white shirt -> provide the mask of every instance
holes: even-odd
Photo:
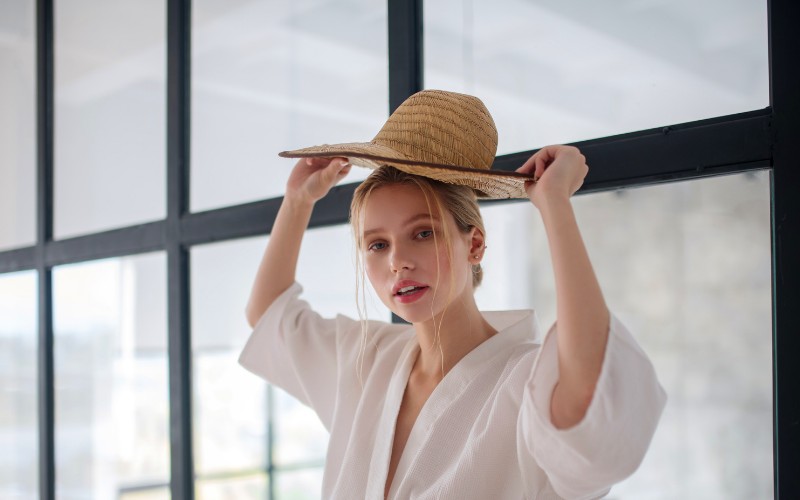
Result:
[[[594,498],[606,495],[613,484],[633,473],[643,458],[667,399],[649,360],[623,325],[613,315],[603,366],[592,402],[582,422],[566,430],[555,429],[550,420],[549,400],[558,376],[555,326],[540,345],[533,311],[483,312],[498,333],[472,350],[447,373],[422,408],[403,451],[389,493],[389,499],[522,499]],[[249,370],[280,387],[314,409],[330,433],[322,490],[323,498],[350,499],[383,499],[398,412],[419,347],[412,326],[369,321],[362,370],[363,386],[359,378],[359,356],[362,340],[362,322],[339,315],[334,319],[322,318],[298,297],[303,289],[296,283],[277,298],[257,324],[240,357],[240,363]]]

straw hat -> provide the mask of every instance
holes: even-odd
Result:
[[[490,114],[480,99],[468,95],[438,90],[424,90],[409,97],[392,114],[372,141],[364,143],[327,144],[278,153],[282,157],[291,158],[314,157],[347,157],[352,164],[373,169],[389,165],[405,172],[438,180],[447,183],[465,185],[473,188],[478,196],[486,198],[526,198],[525,181],[533,181],[532,177],[521,173],[491,170],[497,147],[497,131]]]

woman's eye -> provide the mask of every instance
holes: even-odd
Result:
[[[425,239],[429,238],[433,235],[433,231],[431,230],[424,230],[417,233],[417,238],[420,239]]]
[[[386,246],[387,245],[383,242],[373,242],[375,243],[371,243],[368,247],[368,250],[372,251],[376,251],[383,250]]]

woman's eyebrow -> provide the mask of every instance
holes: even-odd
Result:
[[[432,221],[439,222],[439,217],[438,217],[426,212],[415,215],[406,220],[402,225],[405,227],[413,224],[423,219],[427,222]],[[380,232],[384,229],[380,228],[370,228],[372,229],[365,230],[363,234],[363,238],[365,238],[371,234]]]

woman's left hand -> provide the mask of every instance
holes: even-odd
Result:
[[[588,172],[587,160],[576,147],[562,145],[551,145],[541,149],[529,158],[516,172],[531,174],[538,181],[526,183],[526,191],[531,201],[540,209],[549,201],[555,199],[567,199],[580,188]]]

